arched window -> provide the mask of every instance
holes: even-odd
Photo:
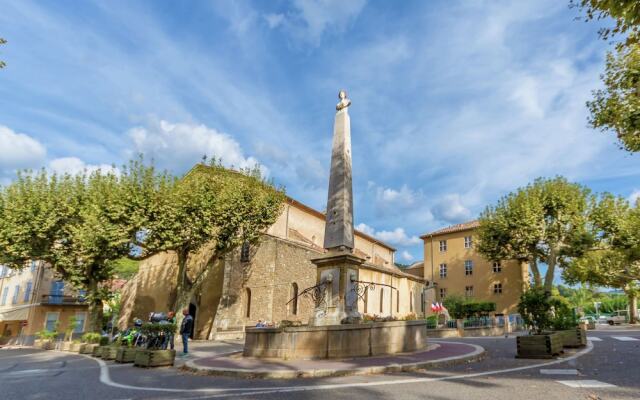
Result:
[[[292,300],[290,304],[290,312],[293,316],[298,314],[298,287],[297,283],[293,282],[291,289],[291,297],[290,297]]]
[[[410,312],[413,312],[413,293],[414,292],[410,291],[409,301],[410,307]]]
[[[384,288],[381,288],[380,291],[380,304],[379,311],[382,315],[383,312],[384,300]]]
[[[246,309],[245,307],[246,313],[246,318],[250,318],[251,316],[251,290],[248,288],[245,289],[246,305]]]

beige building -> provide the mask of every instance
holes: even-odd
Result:
[[[78,325],[74,332],[78,336],[84,331],[87,319],[87,306],[83,304],[82,296],[69,285],[55,277],[55,273],[42,262],[33,261],[22,270],[14,271],[0,264],[0,344],[15,343],[32,344],[36,332],[46,329],[52,331],[56,329],[60,332],[66,331],[70,317],[75,315]]]
[[[253,326],[260,320],[277,323],[283,320],[294,320],[306,324],[314,308],[313,300],[304,296],[292,301],[297,294],[316,284],[316,266],[310,261],[323,253],[325,215],[295,200],[288,198],[278,219],[263,236],[258,247],[239,249],[214,269],[198,295],[191,300],[191,311],[195,318],[195,339],[211,339],[242,335],[245,326]],[[412,314],[423,315],[425,307],[424,291],[425,282],[420,274],[407,274],[394,265],[395,248],[356,230],[354,254],[367,260],[360,271],[360,281],[381,284],[367,289],[359,299],[358,310],[364,314],[402,318]],[[145,319],[150,311],[167,311],[174,301],[177,269],[174,253],[163,253],[150,258],[141,263],[139,272],[124,288],[122,294],[123,307],[119,323],[120,329],[132,324],[134,318]]]
[[[477,220],[447,227],[421,236],[424,243],[424,276],[434,283],[437,301],[442,301],[449,295],[455,294],[482,301],[490,301],[496,304],[496,315],[507,315],[516,314],[519,298],[528,285],[528,266],[513,260],[505,260],[498,262],[492,262],[485,259],[474,248],[475,231],[479,224]]]

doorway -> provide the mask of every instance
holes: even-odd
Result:
[[[194,337],[196,322],[196,317],[197,307],[194,303],[190,303],[189,306],[189,315],[191,315],[193,319],[193,323],[192,328],[190,333],[190,337],[193,341]]]

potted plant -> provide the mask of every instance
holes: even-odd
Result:
[[[120,347],[118,347],[115,358],[115,361],[119,363],[130,363],[135,361],[136,352],[140,349],[130,345],[129,341],[120,341]]]
[[[100,336],[99,341],[99,346],[95,347],[93,350],[92,355],[99,358],[103,356],[103,352],[105,347],[109,346],[109,341],[108,337],[102,336]]]
[[[517,358],[552,358],[558,355],[562,352],[563,343],[560,334],[549,331],[552,327],[553,316],[552,312],[553,304],[551,297],[540,288],[533,288],[522,294],[518,307],[519,312],[527,326],[531,328],[528,336],[517,336]]]
[[[82,343],[79,347],[79,353],[84,354],[93,354],[94,349],[98,347],[100,342],[101,334],[89,332],[84,334],[81,338]]]
[[[50,331],[46,329],[35,333],[37,338],[34,344],[35,346],[45,350],[50,350],[54,349],[54,342],[58,335],[57,331]]]
[[[74,315],[69,318],[68,325],[64,336],[64,340],[61,344],[60,349],[63,351],[73,351],[71,347],[77,348],[77,346],[73,346],[72,338],[73,336],[73,331],[78,327],[79,323]]]
[[[578,326],[578,322],[576,317],[567,300],[561,297],[552,297],[549,301],[552,306],[553,316],[552,322],[551,322],[553,330],[560,335],[564,347],[582,347],[586,346],[586,333],[584,329]]]
[[[175,356],[175,350],[171,349],[166,349],[167,339],[169,336],[175,334],[176,328],[176,324],[155,324],[149,323],[142,326],[140,332],[147,337],[147,348],[138,350],[135,355],[134,365],[142,367],[170,366],[174,364]]]

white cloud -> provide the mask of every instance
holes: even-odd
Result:
[[[201,160],[204,155],[221,159],[222,163],[227,167],[244,168],[255,166],[259,162],[254,158],[245,156],[241,147],[237,141],[229,135],[218,131],[203,124],[173,123],[162,120],[149,127],[136,127],[129,130],[128,134],[132,141],[135,152],[143,153],[148,158],[153,158],[157,165],[177,171],[188,169]],[[264,174],[268,174],[266,167],[260,166]]]
[[[18,169],[32,167],[40,165],[46,155],[46,148],[37,140],[23,133],[17,133],[6,126],[0,125],[0,173],[4,172],[8,173]]]
[[[355,229],[359,230],[382,241],[395,246],[412,246],[422,243],[421,239],[416,236],[411,236],[407,235],[403,228],[399,227],[391,231],[377,231],[365,223],[361,223],[355,226]]]
[[[408,207],[414,205],[416,200],[417,194],[410,189],[407,185],[404,185],[398,190],[390,188],[377,187],[376,198],[378,202],[386,207],[388,206],[395,207]]]
[[[447,194],[432,208],[432,212],[435,217],[440,220],[451,223],[458,223],[471,218],[471,211],[462,204],[462,200],[460,194]]]
[[[373,236],[375,235],[375,230],[371,227],[364,223],[360,223],[355,226],[355,229],[360,231],[368,235]]]
[[[403,250],[400,255],[403,260],[406,261],[411,261],[414,259],[413,255],[410,254],[407,250]]]
[[[104,172],[112,172],[119,173],[119,169],[111,165],[105,164],[100,164],[96,165],[92,164],[88,164],[76,157],[63,157],[54,159],[49,162],[48,169],[59,174],[67,174],[76,175],[85,172],[89,174],[99,169]]]
[[[271,29],[277,28],[279,26],[284,22],[285,16],[282,14],[265,14],[264,18],[268,25]]]
[[[628,199],[631,204],[634,205],[640,198],[640,189],[635,189],[631,194]]]

